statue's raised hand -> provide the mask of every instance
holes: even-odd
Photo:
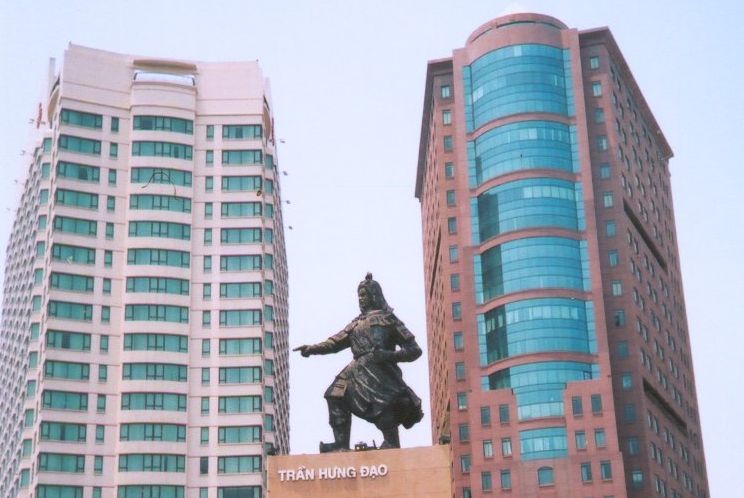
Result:
[[[298,347],[293,349],[293,351],[299,351],[303,357],[308,357],[312,354],[313,354],[312,350],[312,346],[308,345],[302,345]]]

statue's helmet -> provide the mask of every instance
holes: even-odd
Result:
[[[372,300],[371,309],[378,310],[390,311],[392,310],[386,301],[383,294],[381,287],[378,282],[374,280],[371,272],[367,272],[364,280],[359,283],[358,287],[358,291],[365,289]]]

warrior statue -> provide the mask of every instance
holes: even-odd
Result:
[[[401,371],[397,363],[415,361],[422,353],[414,336],[396,316],[386,302],[379,284],[368,274],[358,287],[358,296],[361,313],[341,331],[321,343],[297,347],[304,358],[311,355],[335,353],[350,347],[354,358],[336,377],[325,393],[329,411],[329,422],[332,427],[335,441],[331,443],[320,443],[320,452],[348,451],[352,414],[372,423],[382,432],[384,439],[381,448],[400,448],[398,428],[401,424],[406,428],[410,428],[422,419],[421,401],[403,380]]]

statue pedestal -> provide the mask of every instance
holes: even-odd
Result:
[[[309,498],[313,497],[334,498],[364,497],[377,498],[409,497],[428,498],[451,498],[451,486],[450,449],[448,444],[428,447],[344,452],[308,455],[290,455],[270,456],[267,460],[267,498]]]

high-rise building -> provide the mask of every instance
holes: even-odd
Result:
[[[516,14],[495,19],[478,28],[451,57],[428,63],[416,189],[422,210],[433,438],[451,439],[455,497],[468,498],[508,490],[509,496],[610,497],[707,497],[708,491],[670,189],[669,160],[673,154],[608,28],[579,31],[543,14]]]
[[[0,453],[1,494],[5,497],[66,498],[255,498],[262,496],[264,454],[288,451],[287,271],[269,85],[256,62],[214,63],[135,57],[70,45],[58,75],[52,69],[47,99],[39,109],[39,144],[32,155],[7,254],[1,342]]]

